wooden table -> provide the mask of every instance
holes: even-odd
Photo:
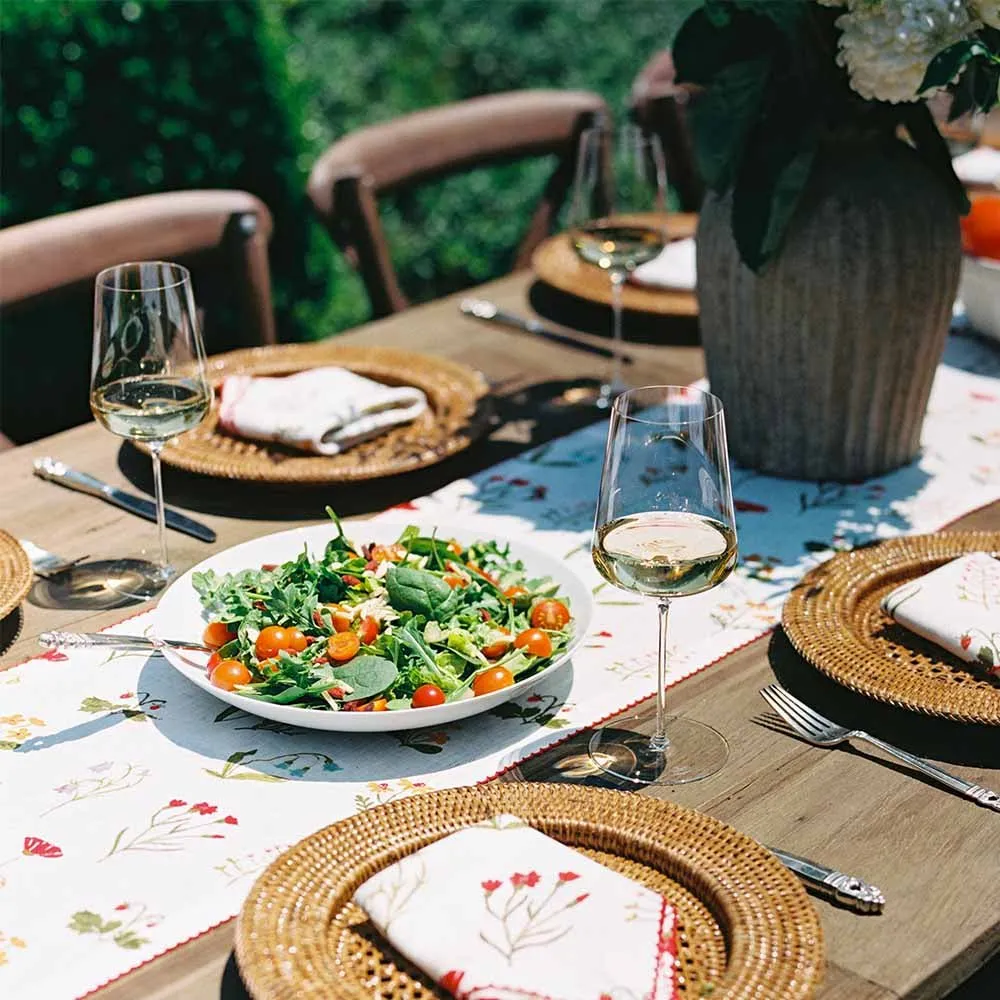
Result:
[[[678,710],[712,722],[729,738],[733,756],[721,773],[706,781],[657,793],[712,814],[759,839],[867,878],[885,890],[889,902],[884,916],[860,917],[817,900],[826,936],[829,964],[821,1000],[924,1000],[944,997],[1000,951],[1000,817],[859,752],[812,749],[754,723],[764,707],[756,692],[776,674],[790,689],[910,750],[938,759],[972,780],[1000,788],[1000,733],[956,726],[873,705],[831,684],[799,660],[779,634],[761,639],[672,690],[671,701]],[[382,483],[336,490],[275,490],[205,480],[167,470],[168,501],[192,512],[219,531],[212,547],[169,532],[174,562],[183,568],[211,553],[263,533],[318,519],[323,503],[334,502],[341,513],[366,514],[434,488],[584,422],[590,415],[539,407],[573,378],[602,375],[602,359],[460,316],[455,296],[367,326],[344,336],[345,342],[392,345],[438,353],[474,364],[499,385],[501,425],[488,441],[436,468]],[[141,539],[153,542],[154,526],[94,500],[39,481],[30,473],[33,458],[50,453],[117,485],[149,487],[148,463],[92,423],[0,456],[0,509],[4,528],[64,555],[112,556]],[[232,929],[229,923],[154,961],[101,992],[103,1000],[211,1000],[244,996],[230,956]],[[700,349],[691,342],[691,328],[665,325],[645,331],[662,342],[634,344],[634,380],[688,382],[704,373]],[[0,659],[4,667],[37,653],[36,634],[50,628],[95,629],[125,617],[121,609],[99,612],[25,605],[21,635]],[[523,313],[546,298],[523,272],[485,286],[476,293]],[[1000,503],[963,519],[960,526],[1000,529]],[[989,986],[955,996],[996,996]],[[524,777],[544,774],[544,757]]]

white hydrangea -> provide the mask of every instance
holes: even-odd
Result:
[[[842,31],[837,61],[848,69],[852,88],[864,98],[895,103],[920,100],[917,92],[931,59],[945,48],[976,30],[979,25],[963,0],[847,0],[848,11],[837,19],[836,24]],[[996,7],[996,0],[986,0],[981,7]]]
[[[996,29],[1000,29],[1000,0],[970,0],[969,5],[971,15],[980,21]]]

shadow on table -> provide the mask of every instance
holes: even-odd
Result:
[[[832,720],[848,727],[861,729],[909,752],[935,760],[974,767],[1000,768],[1000,741],[996,727],[967,724],[927,716],[878,702],[852,691],[819,672],[795,651],[784,632],[780,628],[773,634],[768,650],[770,663],[777,679],[788,691]],[[859,741],[848,751],[872,758],[903,773],[924,780],[918,773],[886,758]],[[766,706],[762,700],[762,715]]]
[[[532,309],[544,318],[581,332],[610,337],[612,322],[612,313],[609,306],[582,299],[554,288],[541,281],[534,281],[528,292],[528,299]],[[627,342],[665,345],[692,346],[700,344],[698,317],[666,315],[626,310],[623,319],[623,336]]]
[[[495,396],[492,429],[463,452],[427,468],[389,477],[354,483],[318,485],[252,483],[198,475],[164,465],[164,490],[168,505],[204,513],[251,519],[283,520],[320,519],[327,504],[332,506],[344,517],[389,507],[432,492],[457,479],[466,477],[602,418],[602,414],[588,401],[598,383],[594,378],[546,380],[517,386]],[[118,451],[118,466],[125,478],[150,496],[153,488],[150,459],[126,442]],[[496,434],[497,427],[508,428]]]

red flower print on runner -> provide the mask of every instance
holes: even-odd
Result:
[[[734,507],[736,511],[750,513],[766,513],[771,509],[765,505],[750,501],[746,501],[738,499],[734,499]]]
[[[170,808],[178,808],[187,805],[186,800],[177,799],[173,799],[169,801],[168,806]]]
[[[558,880],[561,882],[567,882],[575,880],[580,877],[577,873],[570,871],[558,873]]]
[[[529,480],[522,477],[517,477],[510,480],[510,485],[517,487],[522,487],[531,485]]]
[[[129,903],[121,903],[117,905],[113,908],[117,911],[123,911],[129,908]]]
[[[230,825],[238,825],[238,819],[232,815],[228,815],[221,821]]]
[[[45,653],[39,655],[37,658],[52,662],[62,662],[68,660],[68,656],[57,649],[48,649]]]
[[[206,828],[220,824],[237,825],[239,820],[231,814],[221,818],[211,818],[218,810],[217,806],[204,802],[199,802],[187,808],[187,800],[174,799],[153,813],[144,829],[130,835],[132,828],[127,826],[119,831],[107,853],[99,861],[104,861],[116,854],[128,851],[177,851],[185,849],[183,842],[198,839],[223,839],[224,833],[211,831]]]
[[[960,638],[960,644],[963,650],[967,650],[971,644],[971,636],[967,634],[963,634]]]
[[[502,886],[502,881],[493,879],[495,880],[486,880],[481,883],[481,887],[488,893],[494,892]]]
[[[516,888],[524,886],[532,889],[540,880],[540,876],[536,871],[532,871],[526,874],[514,873],[510,878],[511,884]]]
[[[417,505],[411,501],[407,501],[395,505],[389,509],[400,510],[418,510]]]
[[[609,638],[614,637],[610,631],[606,630],[602,630],[596,633],[596,637]]]
[[[210,815],[216,812],[218,807],[207,803],[208,802],[202,802],[193,804],[188,811],[197,813],[201,815]]]
[[[24,840],[22,854],[29,856],[34,856],[46,858],[58,858],[63,856],[62,849],[40,838],[32,836],[26,836]]]
[[[570,905],[577,905],[585,901],[589,897],[589,893],[583,893],[575,898]]]
[[[457,970],[448,970],[440,979],[438,985],[456,995],[460,987],[461,982],[464,977],[464,972]]]

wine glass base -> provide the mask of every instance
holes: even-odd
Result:
[[[104,585],[110,593],[133,599],[143,600],[158,596],[177,575],[176,570],[171,566],[167,566],[141,559],[121,559],[109,563],[105,572]]]
[[[619,720],[594,732],[589,742],[589,756],[594,765],[602,771],[622,781],[641,786],[683,784],[703,779],[717,773],[726,763],[729,753],[728,743],[720,733],[708,725],[683,717],[669,718],[666,725],[667,745],[665,750],[655,750],[650,745],[656,718],[636,715]]]

